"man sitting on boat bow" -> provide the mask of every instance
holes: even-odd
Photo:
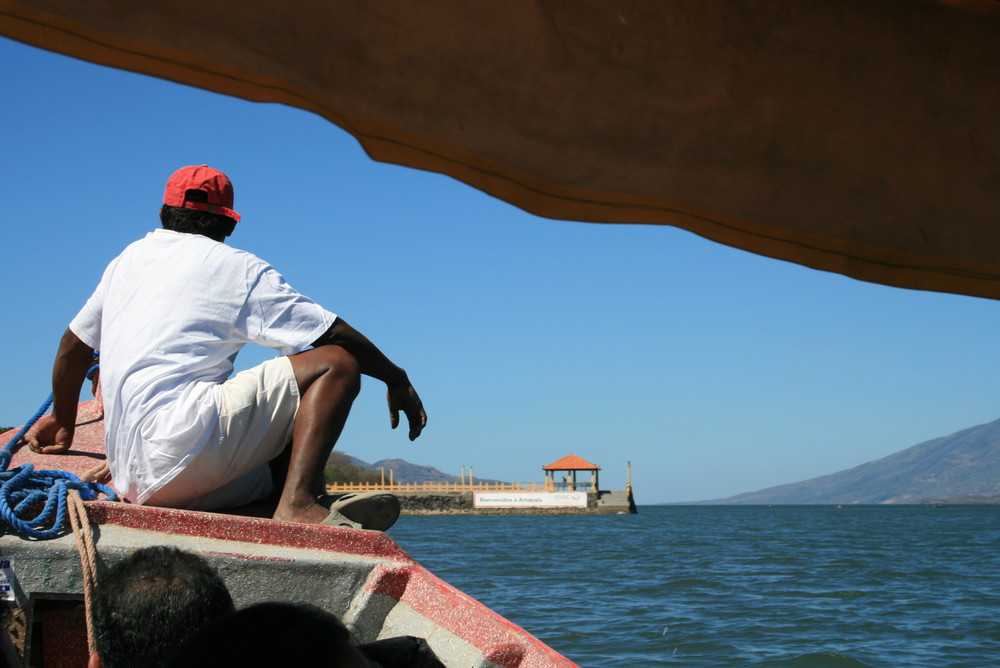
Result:
[[[98,287],[62,337],[53,370],[53,413],[27,438],[31,449],[43,453],[63,453],[72,446],[79,394],[95,349],[100,349],[107,457],[116,491],[133,503],[200,510],[232,508],[265,498],[282,486],[273,519],[304,523],[346,524],[384,531],[398,516],[398,501],[390,495],[355,495],[336,501],[329,509],[323,502],[323,470],[360,388],[360,373],[386,382],[391,426],[396,428],[402,410],[409,421],[409,439],[417,439],[426,424],[426,412],[406,373],[342,319],[291,288],[273,268],[255,256],[222,243],[238,222],[231,182],[224,173],[203,165],[181,168],[168,179],[160,215],[163,226],[134,243],[109,264]],[[277,349],[281,356],[229,378],[237,352],[248,342]],[[288,469],[271,478],[284,462]]]

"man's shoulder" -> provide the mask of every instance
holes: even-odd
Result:
[[[245,264],[248,269],[262,270],[272,268],[269,263],[251,252],[222,243],[217,243],[221,248],[215,249],[218,253],[223,254],[235,261],[239,261]]]
[[[200,234],[177,232],[165,229],[155,229],[142,238],[133,243],[129,247],[139,249],[154,247],[164,250],[199,249],[201,254],[213,256],[220,259],[224,258],[244,263],[248,265],[260,265],[269,266],[267,262],[250,252],[210,238]]]

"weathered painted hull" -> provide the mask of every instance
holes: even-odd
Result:
[[[433,575],[407,555],[388,535],[379,532],[287,523],[256,517],[155,508],[115,502],[86,502],[101,563],[105,567],[143,546],[169,544],[206,557],[225,580],[238,607],[269,600],[309,602],[340,616],[361,642],[403,635],[423,636],[445,665],[468,667],[540,668],[576,665],[525,631]],[[0,536],[0,558],[10,560],[15,603],[25,612],[27,654],[38,653],[56,643],[60,664],[53,650],[45,651],[45,665],[84,665],[69,660],[86,654],[82,623],[83,576],[79,554],[72,534],[48,541],[25,540],[10,533]],[[74,456],[39,457],[38,468],[54,468],[54,459],[77,471],[93,466],[94,429],[103,429],[94,418],[100,406],[81,404],[81,422],[92,422],[80,428]],[[19,465],[27,455],[22,447],[12,465]],[[67,617],[81,621],[66,624]]]
[[[341,617],[361,642],[402,635],[424,637],[446,665],[520,668],[575,665],[518,627],[428,572],[381,532],[289,524],[265,519],[142,507],[122,503],[92,502],[86,504],[95,529],[100,561],[108,565],[141,547],[168,543],[206,557],[225,580],[239,607],[266,600],[302,601],[315,604]],[[27,611],[29,627],[38,622],[34,617],[47,601],[77,596],[82,601],[83,581],[79,555],[72,535],[48,541],[26,541],[12,535],[0,536],[0,554],[13,561],[14,587],[17,602]]]

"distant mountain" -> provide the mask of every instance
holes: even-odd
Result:
[[[401,459],[386,459],[375,462],[372,467],[375,471],[384,466],[388,480],[390,468],[393,472],[393,480],[400,483],[421,482],[461,482],[460,476],[449,475],[429,465],[413,464]]]
[[[352,464],[359,466],[367,470],[378,471],[384,466],[386,480],[389,481],[389,471],[393,470],[393,481],[397,483],[430,482],[439,482],[458,483],[462,482],[461,477],[445,473],[429,465],[412,464],[402,459],[386,459],[377,461],[373,464],[369,464],[355,457],[348,455]],[[473,482],[483,482],[492,483],[499,482],[495,480],[475,478]]]
[[[364,470],[378,470],[378,467],[374,467],[370,464],[356,457],[344,453],[344,455],[348,460],[351,465],[356,466]],[[335,453],[339,451],[335,450],[332,452]]]
[[[961,501],[976,502],[1000,502],[1000,419],[993,422],[964,430],[951,435],[924,442],[883,458],[840,472],[795,483],[782,485],[705,503],[732,504],[894,504]]]

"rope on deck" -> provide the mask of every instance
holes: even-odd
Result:
[[[71,472],[54,470],[35,470],[33,464],[26,463],[12,470],[8,469],[17,446],[28,431],[47,411],[54,398],[51,394],[36,413],[6,445],[0,453],[0,463],[2,467],[0,474],[0,519],[22,537],[44,540],[58,537],[66,533],[68,516],[67,495],[70,490],[75,490],[83,501],[97,500],[102,494],[109,500],[117,500],[117,495],[109,486],[91,482],[85,482]],[[86,374],[91,379],[98,366],[94,365]]]
[[[90,655],[96,653],[95,625],[93,620],[94,614],[92,601],[97,582],[97,552],[86,508],[76,490],[71,490],[68,494],[69,504],[68,504],[70,524],[76,540],[76,544],[80,558],[84,587],[84,604],[88,644],[88,648]]]

